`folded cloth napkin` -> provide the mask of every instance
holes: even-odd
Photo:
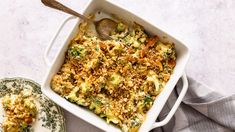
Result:
[[[168,124],[160,128],[153,129],[152,132],[230,132],[235,131],[235,94],[226,97],[210,89],[205,85],[198,82],[188,77],[189,85],[188,91],[186,94],[181,104],[173,117]],[[166,117],[178,96],[182,87],[182,83],[183,82],[179,81],[176,87],[175,91],[173,91],[171,95],[159,116],[157,121],[161,121]]]

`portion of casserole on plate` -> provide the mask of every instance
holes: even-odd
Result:
[[[51,86],[54,91],[71,102],[87,108],[106,120],[107,123],[112,123],[118,126],[124,131],[137,131],[145,119],[146,114],[153,104],[153,102],[163,89],[170,77],[176,64],[176,54],[174,44],[166,42],[164,43],[155,35],[150,35],[145,32],[143,27],[137,24],[129,26],[120,21],[117,26],[116,30],[110,33],[112,40],[102,40],[88,31],[90,25],[84,22],[79,25],[79,34],[71,42],[68,49],[64,63],[58,73],[53,78],[51,82]]]
[[[4,110],[6,114],[3,121],[2,126],[4,132],[21,132],[28,131],[28,129],[33,122],[35,121],[36,117],[38,111],[36,106],[34,96],[33,98],[32,92],[28,90],[24,90],[19,93],[19,95],[7,95],[3,97],[2,101],[2,105]]]

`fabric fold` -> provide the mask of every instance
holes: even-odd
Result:
[[[225,96],[212,90],[204,84],[198,82],[192,78],[188,78],[189,84],[189,88],[182,102],[171,121],[163,127],[155,129],[151,131],[158,132],[230,132],[235,131],[235,93],[229,96]],[[182,82],[183,81],[179,80],[174,91],[171,93],[170,97],[167,102],[160,114],[157,121],[163,120],[167,115],[171,109],[181,90],[182,86]]]

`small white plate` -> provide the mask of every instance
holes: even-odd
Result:
[[[15,94],[17,95],[20,91],[24,89],[28,89],[32,90],[33,94],[37,96],[36,103],[38,110],[38,114],[36,120],[31,127],[27,128],[29,132],[33,131],[34,132],[65,132],[65,123],[62,111],[61,111],[60,107],[50,100],[45,96],[42,94],[41,89],[39,84],[31,80],[26,79],[22,78],[6,78],[0,80],[0,102],[1,102],[3,96],[7,94]],[[0,103],[0,128],[0,132],[3,131],[1,125],[3,121],[4,117],[4,111],[2,107],[2,103]]]

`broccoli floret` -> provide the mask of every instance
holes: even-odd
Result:
[[[153,102],[153,99],[149,96],[151,95],[146,95],[144,98],[144,104],[147,104]]]
[[[78,56],[82,57],[85,56],[86,51],[84,47],[81,45],[75,45],[71,46],[68,53],[70,53],[68,54],[74,57]]]

